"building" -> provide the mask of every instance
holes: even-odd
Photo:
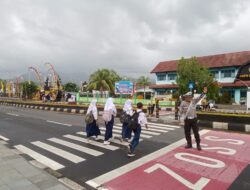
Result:
[[[230,93],[233,101],[238,104],[242,101],[245,101],[247,92],[248,86],[250,86],[250,79],[242,81],[235,78],[243,67],[250,67],[250,51],[244,51],[242,52],[229,53],[223,54],[197,57],[198,62],[203,65],[206,66],[217,81],[220,87],[220,93],[226,92]],[[156,78],[156,84],[149,87],[154,90],[157,95],[161,95],[174,92],[179,88],[176,84],[176,79],[177,75],[176,72],[177,68],[178,60],[172,60],[168,61],[161,62],[150,72],[155,74]]]

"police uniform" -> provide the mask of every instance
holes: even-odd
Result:
[[[187,100],[182,101],[179,110],[180,108],[180,116],[183,116],[184,114],[184,125],[185,137],[187,141],[187,146],[184,148],[192,148],[191,131],[192,128],[197,145],[197,149],[200,150],[201,150],[200,144],[200,140],[199,129],[197,125],[197,118],[196,109],[196,105],[201,99],[205,97],[205,94],[203,93],[197,98],[192,98],[190,102],[186,101]],[[183,97],[192,96],[192,94],[193,93],[189,92],[183,95],[185,96]]]

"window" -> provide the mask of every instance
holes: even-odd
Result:
[[[223,78],[230,78],[235,77],[235,70],[231,69],[232,70],[223,70],[221,71],[222,77]]]
[[[213,78],[218,79],[219,77],[219,72],[217,71],[210,71],[210,72],[213,77]]]
[[[175,81],[176,79],[176,74],[168,74],[168,80],[172,80]]]
[[[157,79],[158,81],[162,81],[166,80],[166,74],[159,74],[161,75],[157,75]]]

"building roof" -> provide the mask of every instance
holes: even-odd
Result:
[[[239,81],[234,82],[236,83],[218,83],[219,87],[248,87],[249,86],[250,88],[250,81],[243,81],[245,82]]]
[[[242,82],[243,81],[237,81],[234,83],[218,83],[219,87],[225,87],[223,88],[228,87],[247,87],[249,86],[250,88],[250,81],[246,81]],[[179,87],[175,84],[163,84],[159,85],[155,84],[154,85],[150,85],[150,88],[153,89],[175,89]]]
[[[199,63],[209,68],[220,68],[222,67],[241,66],[245,64],[250,61],[250,51],[243,51],[241,52],[229,53],[214,55],[207,56],[197,57]],[[168,61],[161,62],[150,72],[153,73],[168,72],[172,72],[177,70],[177,64],[179,60],[172,60]]]

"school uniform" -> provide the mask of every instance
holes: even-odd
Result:
[[[94,121],[93,122],[86,125],[86,130],[87,138],[88,138],[92,136],[96,136],[96,138],[101,134],[100,131],[99,127],[97,125],[98,113],[96,105],[97,100],[96,102],[96,100],[92,100],[92,101],[87,111],[87,115],[88,114],[91,112],[92,112],[94,119]]]
[[[137,113],[139,113],[138,122],[138,126],[137,128],[132,130],[134,134],[134,136],[132,140],[129,145],[129,149],[128,156],[134,156],[134,152],[136,147],[138,146],[141,132],[141,129],[142,131],[141,127],[147,125],[147,119],[145,114],[140,108],[139,110],[138,108]]]
[[[128,129],[128,123],[123,123],[122,126],[122,131],[121,135],[122,140],[127,139],[131,139],[131,135],[132,131],[129,127]],[[123,110],[126,114],[132,116],[133,114],[132,102],[131,100],[127,100],[125,103]]]
[[[109,122],[105,122],[106,132],[105,130],[105,135],[104,144],[108,145],[109,144],[110,144],[109,140],[113,138],[112,129],[113,131],[114,119],[115,115],[116,117],[117,111],[115,105],[113,104],[113,100],[112,98],[108,98],[105,105],[104,110],[105,111],[110,111],[112,113],[112,117],[110,121]]]

